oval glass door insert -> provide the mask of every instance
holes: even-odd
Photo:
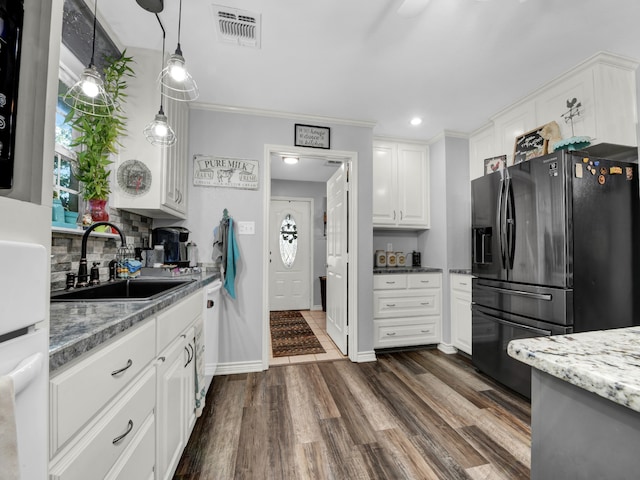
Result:
[[[294,264],[297,251],[297,237],[298,235],[296,222],[289,213],[282,221],[279,240],[280,253],[283,264],[287,268],[292,268],[293,264]]]

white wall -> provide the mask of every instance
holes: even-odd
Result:
[[[313,198],[314,202],[314,210],[312,213],[313,257],[312,261],[313,273],[312,279],[313,297],[313,306],[321,306],[321,296],[319,276],[326,276],[326,237],[324,234],[324,212],[326,212],[326,183],[320,182],[293,181],[281,180],[271,180],[271,193],[272,197],[282,196],[280,197]]]
[[[209,110],[191,109],[190,114],[190,141],[189,176],[193,175],[192,155],[202,154],[252,159],[260,162],[260,189],[255,191],[237,189],[194,186],[190,180],[188,220],[175,223],[184,225],[192,231],[191,239],[198,243],[201,261],[211,261],[213,234],[213,228],[218,225],[225,207],[236,221],[255,221],[255,235],[237,236],[241,258],[237,275],[238,300],[225,299],[222,310],[221,329],[221,363],[249,363],[262,362],[262,322],[261,313],[263,269],[267,252],[263,252],[263,237],[267,228],[262,219],[263,208],[262,191],[266,180],[264,174],[264,148],[266,144],[293,145],[294,126],[299,120]],[[359,265],[358,280],[359,284],[358,303],[359,318],[358,327],[359,352],[367,352],[373,349],[372,306],[373,273],[371,268],[372,248],[371,200],[372,196],[372,128],[342,125],[325,125],[331,127],[331,144],[333,149],[358,152],[358,168],[359,248],[357,252]],[[166,223],[155,222],[154,227]]]

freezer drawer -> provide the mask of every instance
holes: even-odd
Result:
[[[573,290],[520,284],[475,278],[472,281],[472,299],[474,304],[531,318],[559,325],[573,325],[574,318],[573,311]]]
[[[472,310],[472,360],[475,367],[496,380],[526,397],[531,399],[531,367],[511,358],[507,353],[507,346],[511,340],[570,333],[572,332],[571,327],[564,327],[537,321],[531,321],[522,317],[515,316],[473,305]]]

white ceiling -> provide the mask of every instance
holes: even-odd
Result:
[[[181,42],[184,55],[201,92],[198,102],[375,122],[374,134],[426,140],[446,130],[468,133],[488,122],[488,117],[601,50],[640,59],[640,1],[634,0],[431,0],[421,12],[411,17],[400,16],[397,11],[403,0],[184,0]],[[98,9],[121,45],[161,49],[161,31],[153,15],[139,7],[135,0],[99,1]],[[211,7],[213,3],[258,13],[262,16],[261,49],[255,49],[219,43],[216,38]],[[172,52],[176,46],[178,0],[165,0],[165,10],[159,14],[167,30],[167,51]],[[408,125],[411,117],[417,115],[425,119],[419,127]]]

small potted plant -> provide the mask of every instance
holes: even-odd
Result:
[[[105,116],[95,116],[79,111],[71,110],[67,116],[66,121],[70,123],[77,134],[70,146],[80,148],[77,152],[77,167],[76,176],[81,183],[81,190],[83,198],[89,203],[92,221],[107,221],[109,217],[105,206],[111,191],[109,181],[111,160],[110,155],[118,152],[117,148],[120,144],[118,140],[119,136],[125,134],[126,118],[123,108],[123,104],[126,98],[126,77],[133,77],[134,73],[130,65],[133,61],[132,57],[126,56],[126,50],[119,58],[110,57],[106,59],[107,63],[104,69],[104,86],[107,93],[113,98],[115,106],[111,115]]]

